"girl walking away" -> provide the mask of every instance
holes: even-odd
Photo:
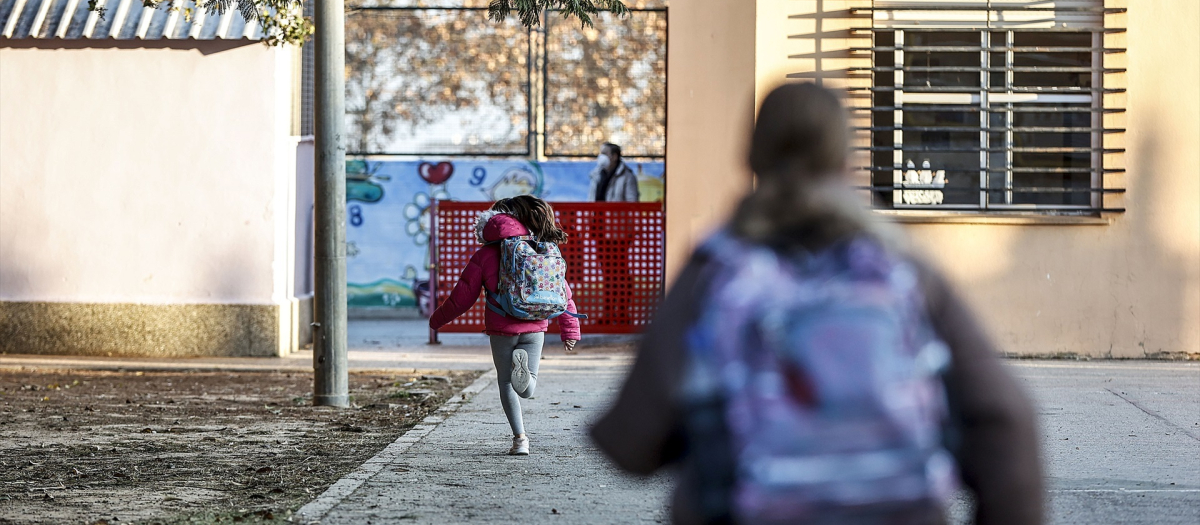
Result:
[[[647,475],[671,463],[681,464],[672,513],[679,524],[945,524],[948,501],[960,485],[974,493],[974,524],[1036,525],[1042,522],[1044,486],[1032,403],[997,357],[999,353],[965,303],[941,275],[905,248],[900,232],[877,223],[851,185],[849,121],[835,93],[813,84],[799,83],[779,87],[763,100],[750,146],[749,165],[759,178],[725,227],[698,248],[672,286],[640,345],[637,359],[614,405],[591,429],[598,447],[626,470]]]
[[[502,406],[514,436],[509,455],[529,455],[529,441],[524,428],[519,398],[531,398],[535,392],[544,337],[550,319],[558,319],[563,344],[568,353],[572,352],[580,334],[577,312],[570,289],[564,278],[565,266],[556,246],[567,241],[567,236],[556,224],[552,207],[540,198],[526,195],[499,200],[477,219],[476,238],[483,245],[472,257],[448,299],[430,317],[430,328],[437,330],[472,308],[482,290],[486,293],[485,333],[489,335]]]

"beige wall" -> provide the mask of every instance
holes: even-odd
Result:
[[[1112,125],[1128,127],[1124,136],[1111,137],[1113,146],[1123,143],[1129,152],[1110,159],[1113,164],[1128,166],[1128,175],[1111,177],[1109,185],[1125,186],[1129,193],[1120,201],[1129,211],[1082,224],[1016,224],[1013,220],[950,224],[932,218],[906,218],[914,243],[954,280],[1008,352],[1030,355],[1073,354],[1092,356],[1136,357],[1200,352],[1200,34],[1194,30],[1200,18],[1200,3],[1193,0],[1138,1],[1131,3],[1128,15],[1110,15],[1109,25],[1129,28],[1126,35],[1109,36],[1111,45],[1128,48],[1128,54],[1108,57],[1112,65],[1126,64],[1130,73],[1105,77],[1111,87],[1127,83],[1128,93],[1108,100],[1126,106],[1127,114],[1113,117]],[[865,0],[758,0],[756,71],[758,96],[786,78],[819,80],[834,87],[866,85],[866,78],[848,68],[865,64],[851,60],[847,50],[857,37],[847,29],[864,21],[854,21],[847,8],[870,4]],[[711,149],[685,151],[688,145],[668,141],[674,158],[713,153]],[[688,178],[672,165],[672,192]],[[688,226],[669,223],[669,236]],[[850,105],[870,102],[850,96]],[[685,81],[671,76],[672,88]],[[676,29],[672,6],[672,37]]]
[[[76,42],[29,40],[4,42],[0,50],[0,302],[165,305],[266,305],[279,312],[279,339],[286,347],[298,298],[304,297],[296,258],[307,238],[295,225],[308,212],[297,207],[297,138],[291,137],[292,53],[252,43],[206,42]]]
[[[666,198],[668,280],[679,270],[697,241],[723,218],[737,198],[750,187],[751,179],[744,157],[745,142],[752,125],[754,108],[754,2],[747,0],[686,0],[672,3],[669,14],[667,164],[670,173]]]

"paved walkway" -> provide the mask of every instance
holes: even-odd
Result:
[[[582,432],[611,396],[629,359],[616,356],[578,356],[543,359],[537,394],[533,400],[523,400],[526,428],[531,440],[531,456],[515,457],[504,455],[511,443],[511,434],[499,403],[494,371],[486,375],[467,392],[468,401],[460,406],[456,403],[415,429],[416,437],[403,438],[368,464],[299,512],[298,523],[346,524],[379,523],[459,524],[500,523],[569,523],[622,524],[666,521],[665,501],[669,484],[664,476],[641,481],[620,475],[592,448]]]
[[[434,419],[401,447],[384,454],[372,472],[359,472],[355,488],[331,494],[302,510],[301,518],[326,524],[357,523],[632,523],[664,520],[669,479],[636,480],[619,475],[595,452],[582,434],[587,422],[611,398],[627,360],[614,356],[549,357],[543,366],[537,399],[526,402],[526,425],[533,443],[533,456],[514,458],[502,455],[509,443],[509,432],[499,405],[493,374],[481,378],[478,394]],[[1051,524],[1099,524],[1194,525],[1200,522],[1200,368],[1199,364],[1140,362],[1014,362],[1010,363],[1037,400],[1044,430]],[[952,510],[954,523],[969,523],[969,502],[961,498]]]
[[[1050,493],[1052,524],[1200,524],[1200,363],[1110,362],[1015,362],[1015,369],[1034,395],[1039,408]]]
[[[548,346],[536,399],[523,402],[534,455],[521,458],[504,456],[511,440],[491,373],[460,397],[303,509],[302,516],[323,523],[632,523],[663,520],[669,481],[664,477],[638,481],[617,474],[590,446],[581,431],[613,395],[629,359],[619,346],[590,345],[579,356],[564,356],[560,346]],[[1047,466],[1051,524],[1098,524],[1195,525],[1200,522],[1200,363],[1138,362],[1011,361],[1010,365],[1037,399]],[[351,369],[491,369],[490,354],[481,335],[443,335],[444,346],[426,346],[421,321],[354,321],[350,326]],[[138,369],[311,370],[311,351],[281,359],[129,359],[23,356],[0,356],[0,367],[70,367]],[[962,523],[970,505],[963,500],[952,510],[956,523]]]

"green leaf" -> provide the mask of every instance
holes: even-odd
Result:
[[[560,11],[565,18],[575,18],[579,20],[582,26],[591,27],[593,16],[601,12],[610,12],[619,16],[625,16],[629,14],[629,8],[620,0],[491,0],[488,6],[488,17],[495,22],[503,22],[514,10],[520,23],[527,28],[539,26],[541,22],[541,14],[546,11]]]

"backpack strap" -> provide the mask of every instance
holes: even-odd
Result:
[[[726,226],[718,230],[710,235],[697,249],[697,253],[702,255],[706,258],[713,277],[725,269],[736,268],[747,256],[756,251],[765,248],[741,239],[732,233]]]
[[[732,253],[744,247],[743,243],[738,240],[727,228],[722,228],[709,236],[700,246],[698,250],[711,258],[721,260],[728,258],[728,254]]]
[[[490,310],[505,317],[510,317],[505,311],[495,304],[495,302],[499,302],[495,299],[496,295],[492,292],[484,287],[485,297],[485,302]],[[551,320],[565,314],[578,319],[586,319],[590,318],[586,314],[574,313],[567,311],[548,317],[546,320]]]
[[[488,308],[492,311],[503,316],[508,317],[508,314],[495,304],[498,300],[496,298],[496,294],[484,287],[485,297],[485,302]]]
[[[503,238],[488,242],[485,242],[481,245],[485,246],[494,245],[498,245],[509,239],[517,239],[524,240],[530,242],[538,242],[534,236],[530,235],[524,235],[520,236],[516,236]]]

